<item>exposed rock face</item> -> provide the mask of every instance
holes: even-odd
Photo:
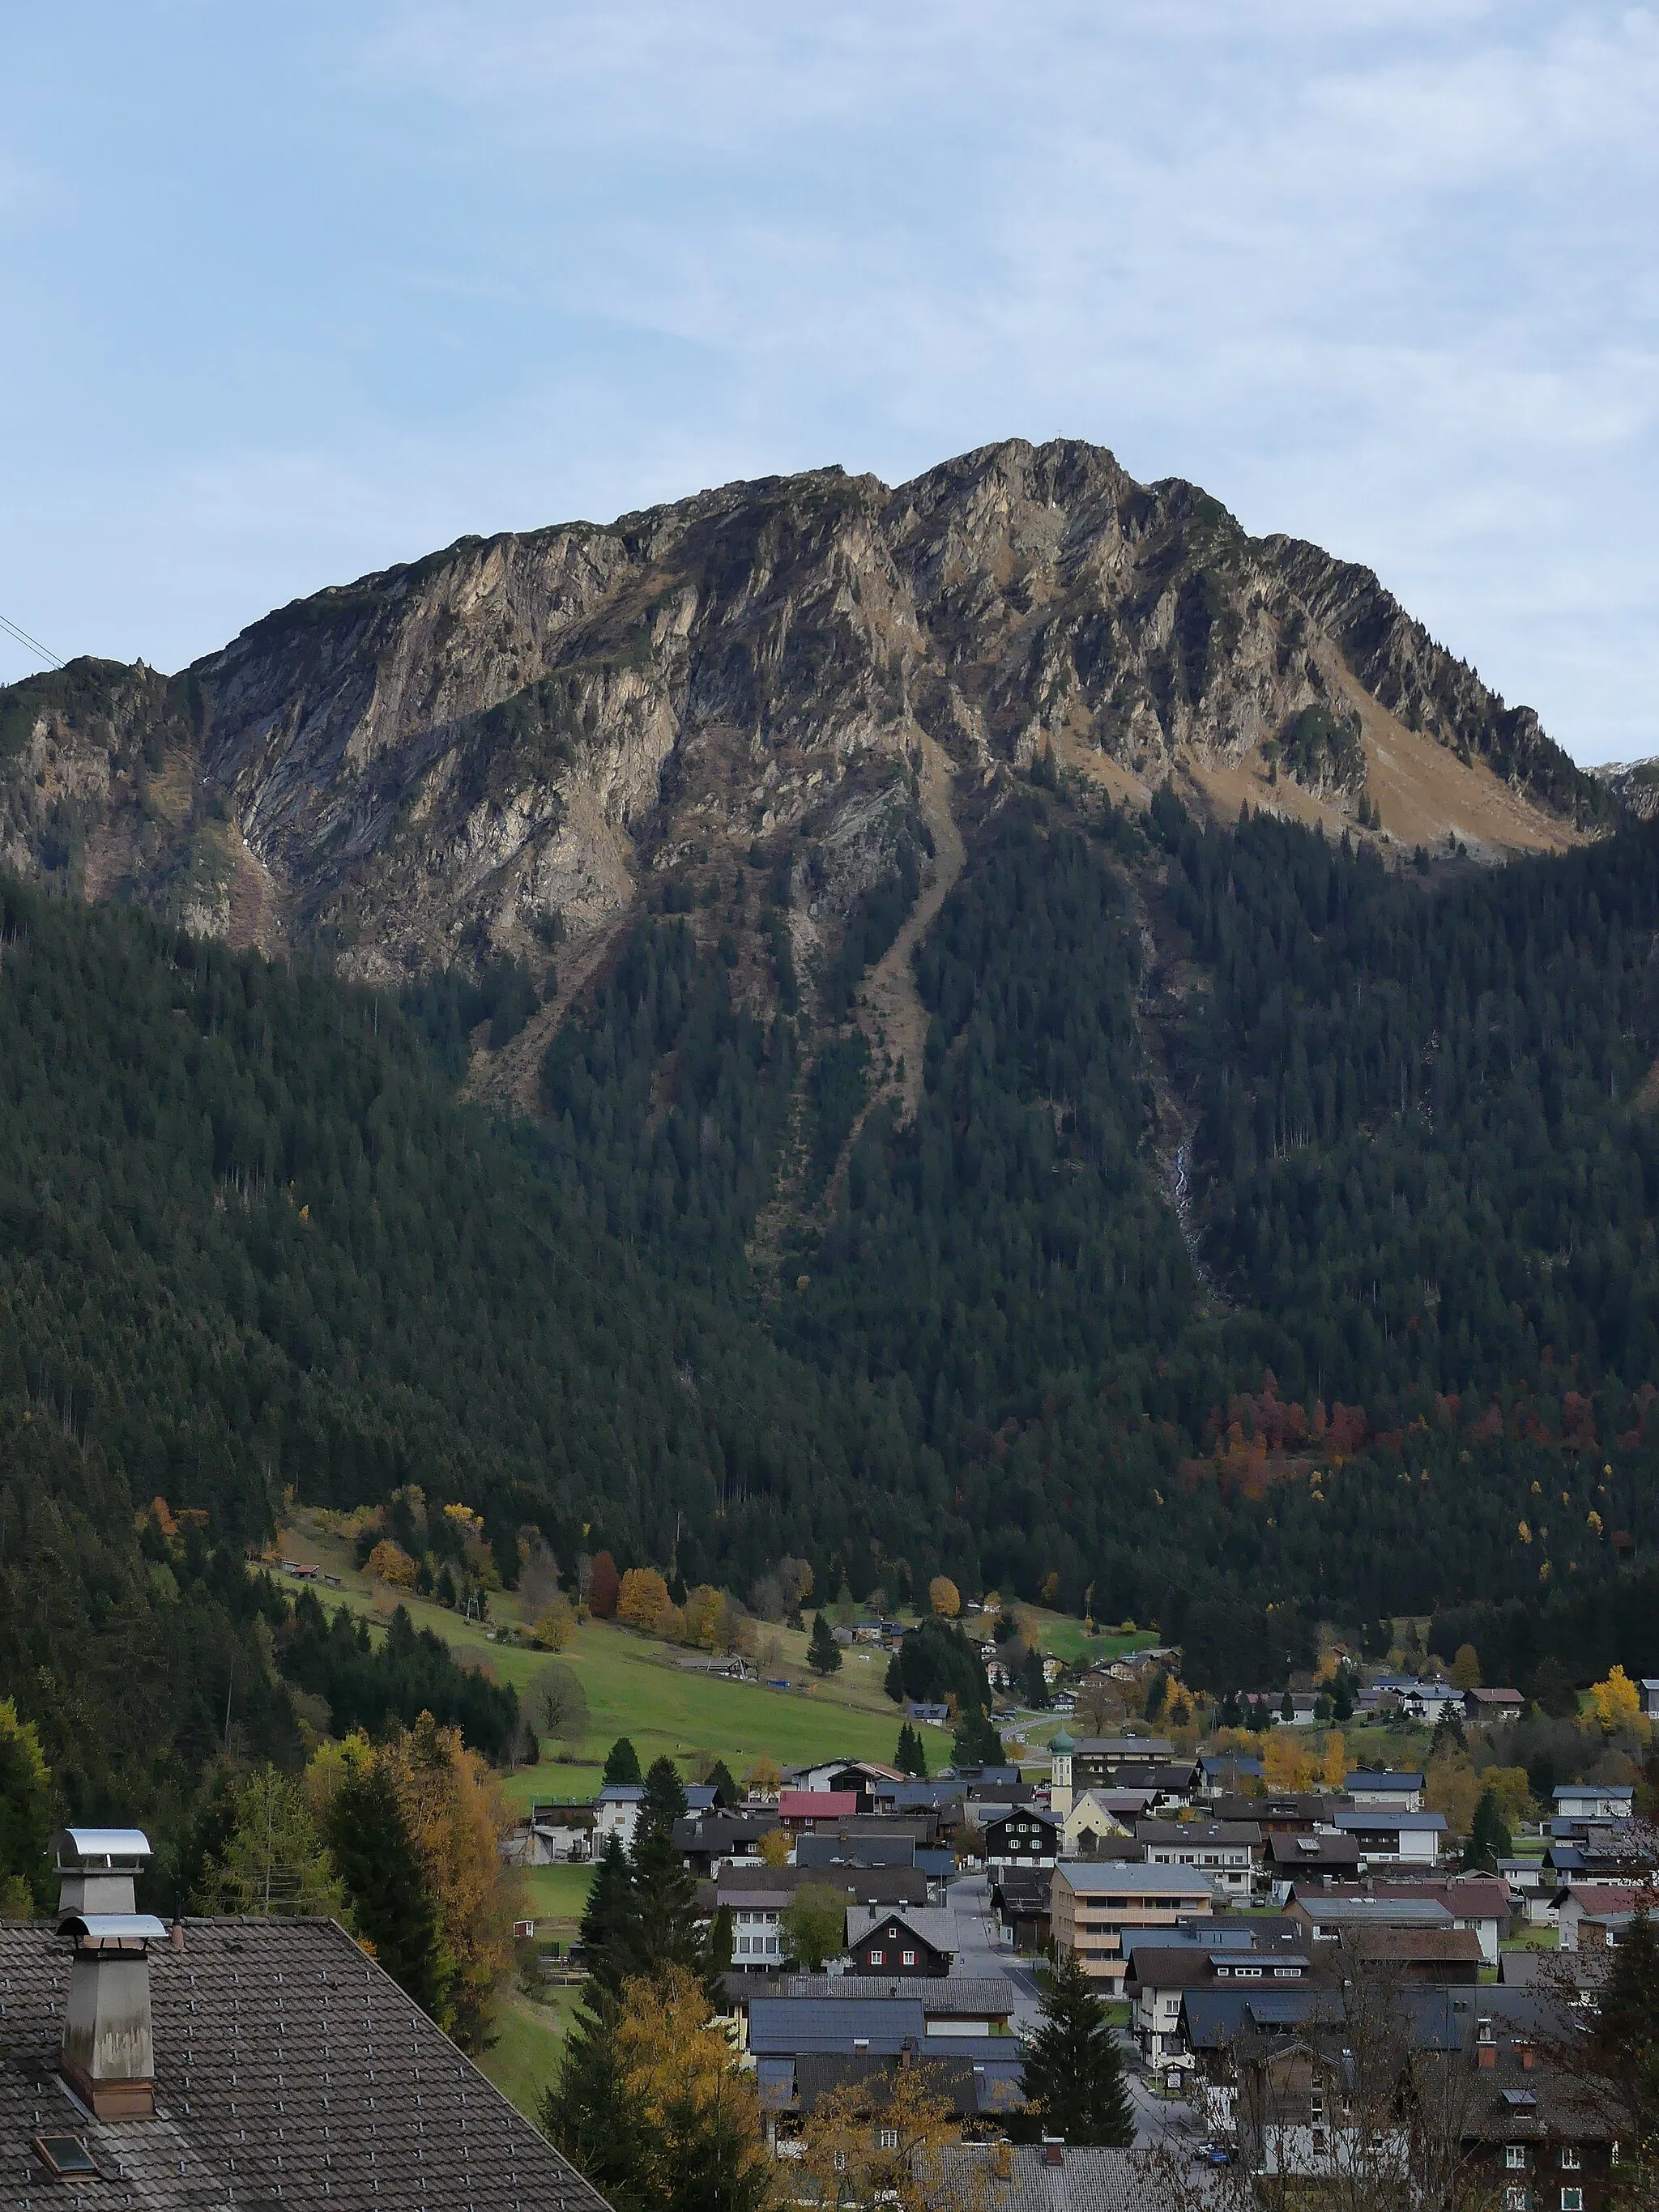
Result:
[[[1607,763],[1591,771],[1622,809],[1638,819],[1647,822],[1659,813],[1659,759],[1647,759],[1630,763]]]
[[[896,489],[833,470],[729,487],[616,522],[462,542],[441,553],[276,611],[177,679],[93,662],[0,693],[0,862],[168,908],[197,927],[270,945],[283,936],[334,951],[349,972],[386,981],[501,951],[534,961],[562,931],[579,949],[609,933],[650,881],[761,854],[793,861],[797,904],[830,927],[915,831],[923,733],[981,778],[1036,760],[1143,787],[1197,769],[1258,764],[1301,712],[1322,707],[1347,727],[1371,704],[1468,763],[1489,767],[1531,811],[1583,825],[1612,813],[1609,796],[1545,738],[1529,709],[1510,709],[1405,615],[1373,575],[1288,538],[1249,539],[1216,501],[1182,481],[1139,486],[1101,448],[1015,441],[961,457]],[[1363,819],[1363,781],[1318,793]]]

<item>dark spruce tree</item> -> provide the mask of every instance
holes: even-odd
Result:
[[[1497,1875],[1501,1861],[1510,1856],[1513,1845],[1495,1793],[1488,1788],[1482,1791],[1477,1803],[1465,1854],[1466,1869]]]
[[[1127,2147],[1134,2142],[1135,2126],[1117,2034],[1075,1954],[1066,1953],[1053,1960],[1042,1998],[1040,2022],[1023,2068],[1023,2088],[1029,2111],[1041,2134],[1061,2136],[1069,2144]]]
[[[380,1963],[422,2010],[434,2014],[441,1993],[438,1919],[423,1881],[420,1863],[391,1778],[379,1765],[349,1774],[335,1793],[325,1826],[325,1838],[335,1865],[351,1899],[358,1935],[372,1941]]]
[[[672,1760],[665,1754],[654,1760],[645,1776],[635,1832],[635,1850],[647,1830],[670,1837],[675,1822],[685,1817],[688,1808],[686,1794]]]
[[[957,1719],[952,1739],[953,1760],[957,1767],[1000,1765],[1005,1756],[1001,1738],[990,1717],[975,1707],[964,1710]]]
[[[809,1643],[808,1664],[819,1676],[827,1676],[840,1670],[842,1664],[842,1652],[826,1616],[821,1611],[815,1614]]]
[[[638,1784],[642,1779],[638,1756],[629,1739],[622,1736],[614,1742],[606,1758],[602,1779],[605,1784]]]
[[[634,1966],[632,1934],[637,1915],[632,1865],[618,1836],[613,1832],[607,1839],[592,1882],[579,1931],[579,1940],[594,1987],[616,1993]]]

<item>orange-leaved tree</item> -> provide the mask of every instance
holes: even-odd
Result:
[[[390,1739],[375,1754],[390,1774],[437,1914],[443,1986],[439,2020],[465,2048],[479,2047],[484,2040],[491,2004],[511,1966],[520,1878],[501,1859],[499,1843],[511,1824],[496,1778],[480,1758],[464,1745],[459,1729],[440,1727],[428,1713],[422,1713],[414,1726]]]

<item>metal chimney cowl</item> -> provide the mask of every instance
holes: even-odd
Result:
[[[135,1911],[135,1880],[151,1852],[147,1838],[140,1831],[70,1828],[52,1838],[60,1883],[58,1930],[75,1942],[59,2066],[64,2081],[98,2118],[132,2118],[154,2113],[154,2045],[148,1944],[167,1934],[160,1919]]]

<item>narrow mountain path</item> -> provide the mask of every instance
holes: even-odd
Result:
[[[913,1120],[921,1101],[929,1017],[916,987],[911,954],[936,919],[965,865],[965,849],[951,800],[955,765],[933,738],[920,731],[919,805],[933,841],[933,854],[919,896],[888,950],[861,985],[854,1017],[871,1048],[872,1091],[842,1146],[821,1202],[826,1216],[839,1200],[852,1152],[871,1111],[884,1100],[896,1101],[899,1124]]]

